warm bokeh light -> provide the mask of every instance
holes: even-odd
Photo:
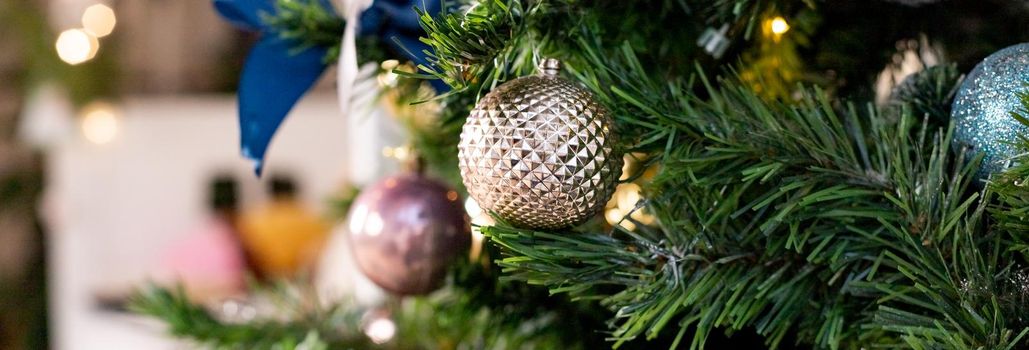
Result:
[[[88,7],[83,13],[81,21],[84,29],[97,37],[103,37],[108,35],[112,32],[116,25],[117,21],[114,11],[109,7],[103,4],[95,4]]]
[[[605,210],[605,218],[609,224],[614,225],[618,225],[622,220],[625,214],[617,207],[612,207]]]
[[[484,210],[480,206],[475,200],[470,197],[465,200],[464,207],[473,225],[484,225],[486,226],[496,224],[492,217]]]
[[[478,203],[473,199],[469,197],[466,200],[464,205],[466,212],[473,221],[484,213]]]
[[[773,34],[777,35],[781,35],[789,31],[790,27],[786,20],[782,16],[778,16],[771,20],[770,24],[770,28]]]
[[[411,152],[409,148],[401,146],[402,147],[386,147],[381,151],[384,157],[396,159],[402,161],[409,159]]]
[[[481,255],[483,249],[484,235],[481,231],[479,227],[473,226],[471,231],[472,235],[471,236],[472,240],[470,249],[469,254],[470,261],[477,261]]]
[[[474,261],[478,259],[482,252],[484,236],[478,226],[491,225],[495,223],[493,219],[483,210],[475,200],[469,197],[465,200],[464,207],[466,212],[472,223],[472,242],[469,256],[472,261]]]
[[[70,29],[61,33],[58,37],[55,45],[58,55],[62,61],[73,65],[85,62],[93,58],[99,49],[99,43],[96,37],[81,29]]]
[[[94,103],[84,108],[82,115],[82,122],[81,126],[84,137],[93,144],[105,144],[114,140],[118,133],[118,120],[115,109],[111,105],[104,103]]]
[[[368,323],[364,330],[365,333],[373,343],[382,344],[391,340],[394,336],[396,332],[396,326],[393,321],[386,317],[379,317]]]
[[[613,197],[617,204],[617,207],[624,209],[633,209],[642,198],[640,194],[641,190],[640,186],[634,183],[626,183],[618,186]]]
[[[221,314],[230,319],[240,322],[248,322],[252,321],[256,318],[257,310],[252,306],[239,301],[230,299],[221,304]]]
[[[613,226],[620,226],[625,229],[631,231],[637,228],[636,222],[646,225],[652,225],[657,219],[648,212],[647,208],[638,207],[643,199],[641,192],[641,187],[635,183],[623,183],[617,187],[611,199],[608,203],[604,212],[606,221]],[[633,220],[626,220],[626,214]]]

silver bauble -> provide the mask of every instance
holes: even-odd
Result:
[[[985,155],[978,174],[981,179],[1009,167],[1011,157],[1017,154],[1016,146],[1010,143],[1017,141],[1019,135],[1029,136],[1029,129],[1020,123],[1009,114],[1019,110],[1021,103],[1018,93],[1026,90],[1025,85],[1029,78],[1029,43],[1023,43],[1003,49],[989,56],[974,68],[959,88],[952,107],[952,120],[955,125],[954,142],[956,147],[969,146],[973,152],[981,152]]]
[[[481,99],[470,114],[463,127],[459,147],[459,164],[463,181],[471,196],[480,206],[516,226],[534,229],[558,229],[579,224],[595,216],[604,206],[614,190],[622,168],[622,156],[617,152],[612,120],[605,108],[597,102],[593,94],[584,88],[558,76],[560,64],[557,60],[547,59],[540,64],[540,74],[515,79],[501,85]]]

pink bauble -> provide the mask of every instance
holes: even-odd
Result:
[[[405,174],[387,178],[367,188],[360,194],[351,207],[348,219],[350,245],[356,262],[365,275],[383,289],[401,295],[417,295],[429,293],[440,286],[453,259],[460,258],[469,247],[471,239],[470,225],[457,192],[441,183],[418,174]]]

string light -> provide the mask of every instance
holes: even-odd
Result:
[[[631,232],[637,228],[637,223],[644,225],[653,225],[657,220],[645,207],[641,208],[637,206],[644,200],[641,186],[633,182],[618,184],[612,197],[605,206],[604,216],[609,225],[618,226]],[[652,177],[657,168],[651,167],[644,169],[638,169],[643,165],[639,160],[645,158],[644,154],[635,153],[625,155],[621,181],[627,181],[633,173],[641,176],[640,180],[645,181]]]
[[[89,105],[83,109],[81,126],[84,137],[92,143],[100,145],[108,143],[114,140],[118,133],[119,126],[117,116],[113,107],[106,103],[96,102]]]
[[[605,218],[610,225],[615,226],[620,226],[627,230],[631,231],[636,228],[635,224],[629,220],[623,220],[624,214],[621,209],[617,207],[605,209]]]
[[[639,185],[632,183],[627,183],[619,185],[613,198],[615,199],[617,207],[625,209],[629,209],[634,208],[641,199],[642,199],[640,193],[642,190]]]
[[[109,7],[103,4],[95,4],[88,7],[84,12],[81,19],[82,24],[84,29],[97,37],[103,37],[108,35],[112,32],[116,25],[117,21],[114,11]]]
[[[772,33],[777,36],[780,36],[784,34],[789,31],[790,27],[788,23],[782,16],[777,16],[771,20],[769,25]]]
[[[93,58],[99,50],[99,42],[96,37],[84,30],[80,29],[70,29],[60,33],[57,39],[55,45],[59,58],[63,61],[69,64],[74,65],[85,62]]]

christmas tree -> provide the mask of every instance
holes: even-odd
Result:
[[[222,319],[171,290],[151,289],[137,297],[137,310],[164,319],[177,335],[228,348],[603,348],[718,348],[724,346],[802,348],[1016,349],[1029,347],[1029,274],[1025,262],[1029,238],[1029,46],[1025,46],[1028,8],[1019,2],[716,0],[650,1],[498,0],[400,4],[377,0],[365,8],[345,1],[339,14],[325,2],[300,0],[255,1],[263,11],[250,17],[290,62],[309,61],[313,78],[287,88],[247,85],[250,96],[273,93],[299,98],[328,62],[341,61],[341,89],[350,89],[349,65],[393,59],[411,60],[416,68],[386,67],[403,81],[386,87],[398,107],[434,105],[438,115],[429,122],[411,122],[412,143],[433,176],[466,190],[495,220],[475,228],[486,237],[482,253],[472,259],[450,259],[445,287],[429,295],[405,298],[384,308],[396,325],[397,336],[379,340],[366,310],[341,304],[329,308],[305,300],[302,286],[263,291],[293,306],[276,317],[240,321]],[[244,154],[258,162],[284,113],[250,113],[241,85]]]

